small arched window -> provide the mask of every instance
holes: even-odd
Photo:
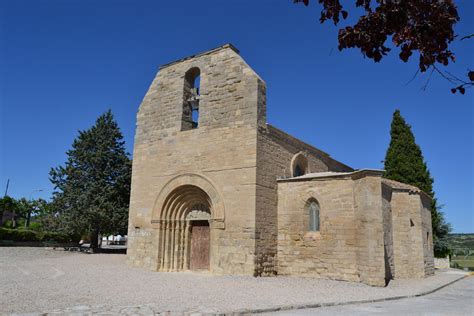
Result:
[[[308,161],[304,154],[300,152],[294,156],[291,163],[292,177],[296,177],[301,176],[307,173],[308,173]]]
[[[307,208],[309,215],[309,231],[320,231],[320,210],[319,205],[316,200],[312,199],[308,202],[307,207]]]
[[[199,110],[200,88],[200,69],[196,67],[193,67],[186,72],[184,78],[185,79],[184,86],[183,104],[182,123],[182,130],[186,130],[193,129],[198,127],[199,119]]]

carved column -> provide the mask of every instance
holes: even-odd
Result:
[[[161,262],[160,267],[160,271],[164,271],[165,267],[166,247],[166,239],[167,225],[168,225],[167,221],[163,220],[161,224],[161,236],[160,234],[161,240],[161,244],[160,251],[161,259],[160,257]]]
[[[174,241],[173,243],[174,247],[173,266],[173,270],[171,271],[179,271],[179,265],[178,265],[180,253],[181,252],[180,245],[181,241],[180,234],[181,226],[181,222],[180,220],[176,220],[175,224],[174,233]]]
[[[179,270],[182,271],[186,268],[184,268],[185,245],[185,241],[186,235],[185,236],[186,227],[186,221],[184,220],[181,221],[180,236],[180,254],[178,263],[179,265]]]
[[[164,253],[163,255],[164,241],[164,233],[163,235],[164,229],[164,225],[165,225],[163,221],[161,221],[159,222],[158,233],[158,263],[157,265],[158,271],[162,271],[163,265]]]
[[[171,246],[171,241],[172,225],[171,221],[167,221],[166,229],[165,234],[165,250],[164,271],[169,271],[170,266]]]
[[[176,233],[176,227],[177,223],[174,221],[172,221],[172,227],[170,239],[171,246],[170,253],[171,253],[170,260],[170,264],[169,262],[170,267],[169,271],[174,271],[174,261],[175,257],[176,239],[175,241]]]
[[[191,234],[190,233],[191,226],[189,220],[186,220],[185,222],[184,235],[184,240],[183,255],[184,253],[183,260],[183,270],[188,270],[189,268],[189,247]]]

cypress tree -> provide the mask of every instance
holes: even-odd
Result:
[[[50,170],[50,180],[54,185],[52,206],[59,220],[60,228],[68,233],[82,234],[87,233],[91,235],[91,247],[94,249],[98,247],[98,234],[126,234],[127,229],[131,176],[131,161],[126,152],[122,134],[110,110],[98,118],[94,126],[87,130],[79,132],[78,136],[73,142],[71,150],[67,151],[67,160],[64,165]]]
[[[399,110],[396,110],[393,115],[390,132],[391,138],[390,144],[387,150],[384,165],[385,173],[384,177],[390,179],[415,186],[427,193],[432,199],[432,205],[431,209],[432,217],[432,223],[435,255],[440,256],[445,256],[449,251],[446,243],[444,239],[450,231],[450,225],[446,223],[438,205],[433,188],[433,180],[423,156],[420,147],[416,144],[415,139],[410,126],[401,115]]]

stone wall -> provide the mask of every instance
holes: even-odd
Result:
[[[291,177],[291,163],[296,154],[302,153],[308,161],[308,172],[339,171],[351,171],[351,168],[331,158],[328,154],[305,143],[268,124],[259,126],[257,140],[257,184],[256,227],[256,275],[272,275],[277,273],[276,261],[277,241],[278,230],[277,225],[277,206],[278,202],[277,179]]]
[[[394,253],[395,267],[394,278],[403,278],[420,277],[424,275],[423,257],[422,236],[420,229],[421,225],[421,214],[417,214],[419,211],[419,200],[417,201],[418,196],[409,195],[401,191],[396,191],[392,193],[392,212]]]
[[[165,259],[160,257],[159,249],[162,235],[177,227],[163,224],[157,199],[169,183],[178,177],[189,179],[204,179],[214,193],[205,192],[222,202],[223,216],[221,225],[211,225],[211,272],[218,274],[254,274],[255,232],[257,123],[264,118],[264,112],[258,109],[261,90],[261,79],[246,64],[232,46],[226,46],[162,67],[144,98],[138,113],[134,152],[129,225],[128,263],[134,266],[141,266],[156,270]],[[197,129],[181,131],[183,104],[184,74],[193,67],[199,67],[201,75],[201,91],[199,125]],[[166,270],[176,269],[174,263],[165,263]],[[166,253],[177,251],[172,244]]]
[[[322,172],[327,171],[342,172],[353,171],[352,168],[334,159],[328,154],[296,138],[269,124],[263,126],[259,126],[258,153],[262,152],[262,158],[271,158],[265,162],[270,163],[271,166],[262,172],[274,182],[276,178],[285,178],[292,177],[291,162],[295,155],[299,153],[303,154],[306,158],[308,162],[308,168],[307,173]],[[278,172],[272,171],[276,168]],[[268,153],[266,157],[264,153]],[[266,161],[262,159],[262,162]]]
[[[437,269],[449,269],[450,267],[450,259],[448,255],[446,258],[434,258],[434,267]]]
[[[430,207],[431,199],[425,193],[421,192],[418,188],[394,181],[390,180],[384,179],[384,185],[388,186],[392,192],[391,204],[392,216],[393,246],[394,265],[395,267],[393,275],[395,279],[421,278],[434,273],[434,266],[432,240],[431,217]]]
[[[278,273],[284,275],[311,276],[342,280],[362,282],[373,285],[381,286],[385,285],[385,279],[383,244],[383,225],[380,189],[380,179],[381,173],[371,175],[359,173],[357,178],[353,180],[353,175],[307,179],[283,179],[278,181]],[[307,209],[307,201],[311,198],[317,199],[320,209],[320,232],[309,232],[309,215]]]
[[[381,173],[375,174],[370,174],[361,173],[354,175],[354,211],[356,227],[357,264],[361,282],[372,285],[380,286],[384,286],[386,282],[384,247],[384,231],[383,214],[381,184]]]
[[[419,192],[420,199],[421,205],[420,211],[422,215],[422,229],[423,241],[424,263],[424,268],[425,276],[434,275],[435,270],[434,259],[433,237],[432,228],[431,211],[432,199],[423,192]]]

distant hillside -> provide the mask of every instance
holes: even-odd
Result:
[[[458,251],[464,251],[469,250],[474,251],[474,233],[470,233],[472,234],[449,234],[447,238],[449,244],[451,249],[453,249],[455,253]]]

